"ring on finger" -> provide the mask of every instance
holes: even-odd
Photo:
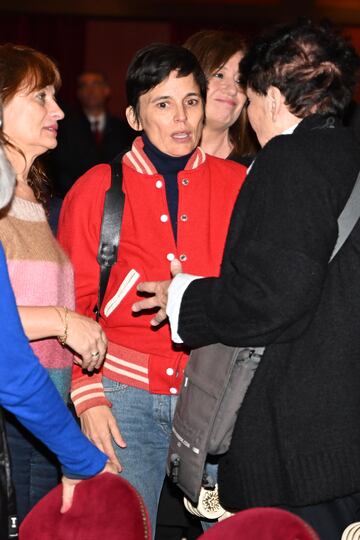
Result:
[[[92,352],[91,355],[92,357],[96,358],[100,356],[100,355],[99,351],[95,351],[97,352]]]

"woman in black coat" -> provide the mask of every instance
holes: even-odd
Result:
[[[358,327],[360,318],[360,224],[356,225],[348,240],[332,262],[328,263],[338,235],[337,220],[350,194],[360,168],[360,153],[358,143],[338,119],[351,98],[360,61],[352,47],[328,27],[301,21],[259,40],[241,62],[240,70],[247,89],[249,118],[263,148],[255,160],[236,203],[229,231],[220,277],[191,281],[182,273],[173,280],[166,309],[168,282],[145,284],[139,289],[156,293],[154,297],[137,303],[135,310],[160,304],[161,309],[153,321],[157,325],[169,313],[174,341],[180,338],[192,348],[220,341],[228,345],[267,347],[239,413],[229,451],[220,459],[219,488],[222,505],[233,510],[256,506],[279,506],[288,508],[310,522],[323,540],[338,540],[347,524],[360,519],[360,332]]]

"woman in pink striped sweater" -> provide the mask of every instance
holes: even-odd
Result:
[[[13,200],[0,214],[0,239],[5,251],[11,280],[24,329],[34,351],[49,374],[63,398],[67,401],[74,353],[78,364],[91,371],[100,366],[104,357],[107,343],[106,336],[96,322],[76,313],[74,309],[74,288],[71,264],[51,233],[44,208],[45,196],[45,177],[37,161],[37,157],[56,146],[57,124],[65,116],[55,101],[55,90],[60,86],[60,77],[57,68],[48,57],[29,48],[7,44],[0,47],[0,98],[3,104],[3,123],[0,136],[7,158],[15,171],[17,183]],[[17,423],[12,415],[7,416],[7,428],[19,514],[22,519],[33,505],[58,482],[58,465],[56,459],[27,431]]]

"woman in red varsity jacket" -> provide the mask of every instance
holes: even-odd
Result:
[[[162,486],[173,411],[188,356],[188,349],[172,345],[168,324],[149,332],[150,314],[139,317],[132,313],[131,306],[139,298],[136,287],[137,283],[149,279],[166,279],[170,277],[170,262],[176,258],[181,261],[186,272],[209,276],[218,276],[227,231],[234,202],[245,176],[245,168],[235,163],[206,155],[198,145],[203,125],[206,94],[206,79],[197,61],[191,52],[179,46],[156,44],[140,50],[131,63],[127,74],[128,120],[131,127],[142,132],[123,159],[123,187],[125,203],[118,260],[112,269],[101,312],[101,322],[109,341],[107,356],[101,372],[90,375],[75,367],[73,375],[72,398],[84,431],[115,462],[120,461],[123,468],[122,474],[142,493],[154,527],[159,494]],[[59,239],[74,264],[77,309],[91,317],[97,300],[99,279],[99,265],[96,261],[105,193],[111,183],[110,165],[98,165],[81,177],[65,198],[59,225]]]

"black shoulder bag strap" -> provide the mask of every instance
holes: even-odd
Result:
[[[111,163],[111,185],[105,196],[104,208],[103,213],[97,260],[100,266],[100,274],[98,294],[98,300],[94,310],[97,322],[99,320],[101,307],[109,279],[111,269],[117,260],[121,226],[125,201],[125,196],[122,187],[122,159],[126,151],[117,156]]]

